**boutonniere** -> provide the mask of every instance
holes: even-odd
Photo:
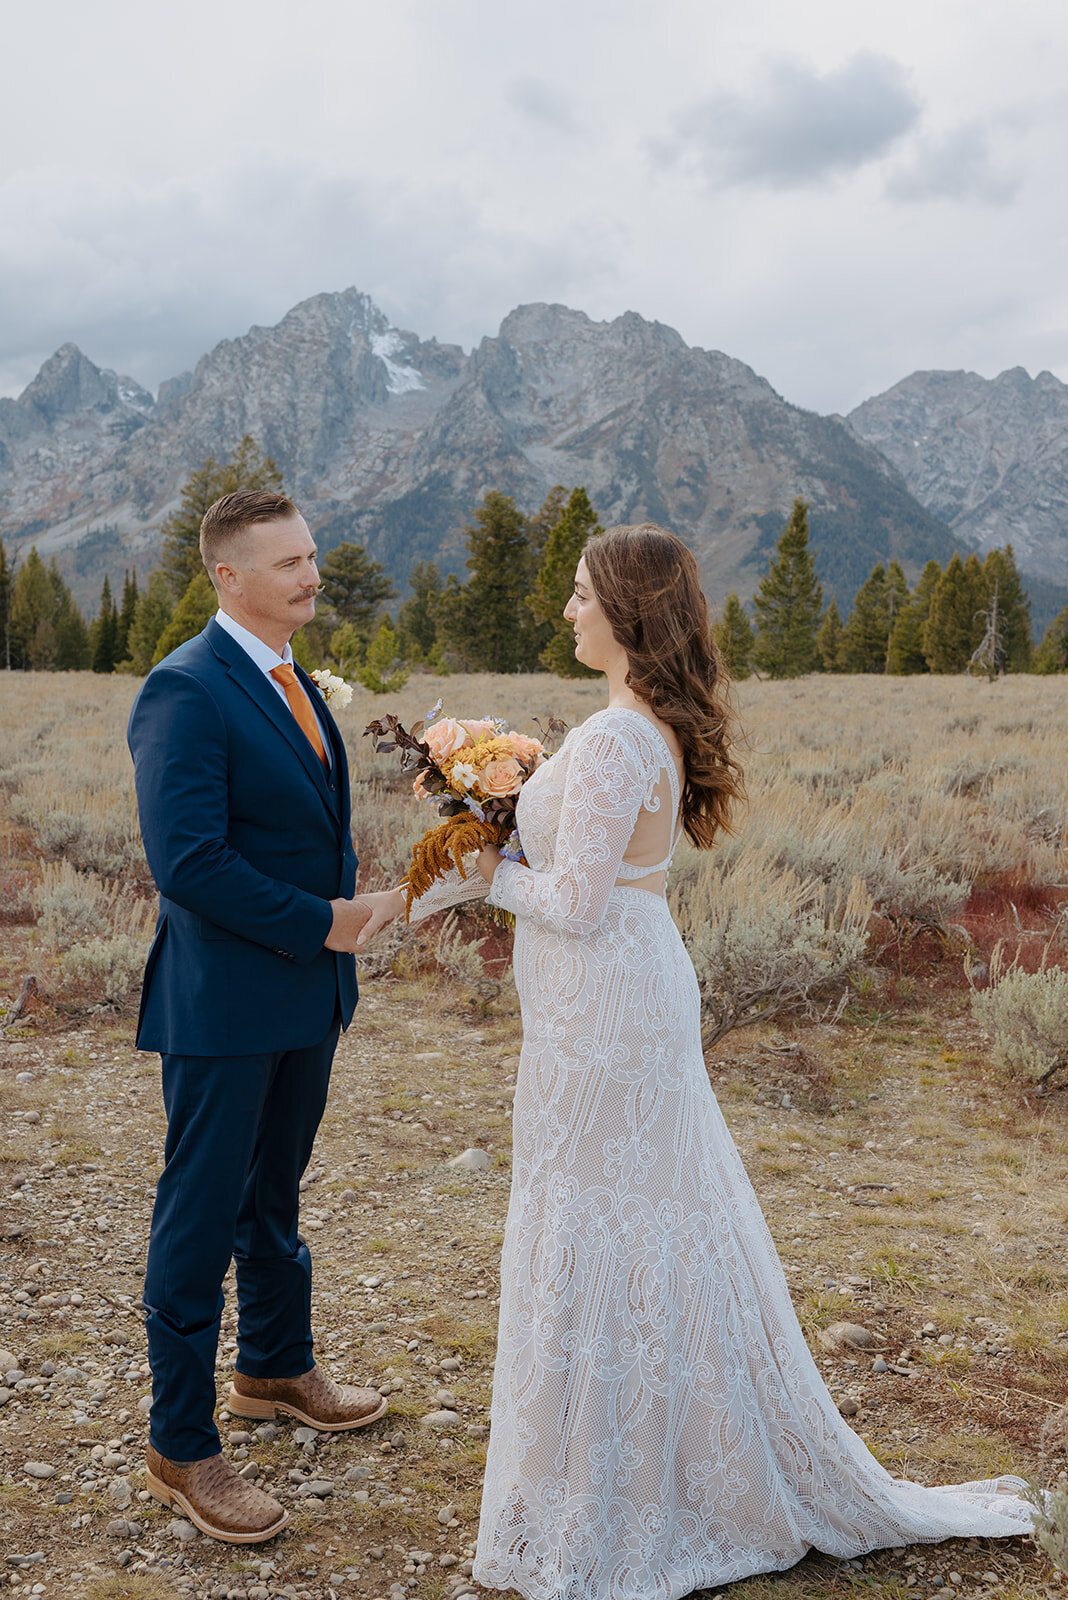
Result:
[[[309,674],[327,705],[333,710],[344,710],[351,700],[353,692],[352,687],[341,677],[333,674],[325,668],[314,670]]]

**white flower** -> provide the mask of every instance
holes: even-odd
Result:
[[[465,762],[457,762],[451,769],[450,781],[453,787],[458,788],[471,789],[477,781],[477,772],[473,766]]]
[[[326,703],[340,710],[345,709],[351,701],[353,690],[342,677],[332,674],[325,668],[312,671],[310,675]]]

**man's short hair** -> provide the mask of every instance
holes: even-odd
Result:
[[[281,493],[264,490],[245,490],[224,495],[210,506],[202,519],[199,540],[201,556],[213,585],[216,580],[216,564],[227,559],[234,543],[245,529],[255,524],[282,520],[299,514],[293,501]]]

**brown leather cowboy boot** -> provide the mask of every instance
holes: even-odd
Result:
[[[262,1542],[276,1535],[289,1521],[288,1512],[270,1496],[240,1477],[230,1461],[220,1454],[192,1462],[174,1462],[162,1457],[150,1444],[146,1449],[146,1483],[152,1495],[166,1506],[182,1513],[203,1533],[227,1543],[246,1544]]]
[[[274,1418],[278,1411],[289,1414],[303,1423],[323,1431],[341,1431],[359,1428],[376,1420],[388,1410],[388,1402],[376,1389],[338,1384],[314,1365],[308,1372],[297,1378],[279,1379],[257,1379],[235,1371],[227,1403],[231,1415],[260,1420]]]

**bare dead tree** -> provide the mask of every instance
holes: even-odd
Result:
[[[989,608],[975,612],[975,618],[984,620],[984,636],[970,658],[968,668],[969,672],[983,672],[991,682],[1004,671],[1005,651],[1001,616],[999,607],[998,584],[996,580]]]

